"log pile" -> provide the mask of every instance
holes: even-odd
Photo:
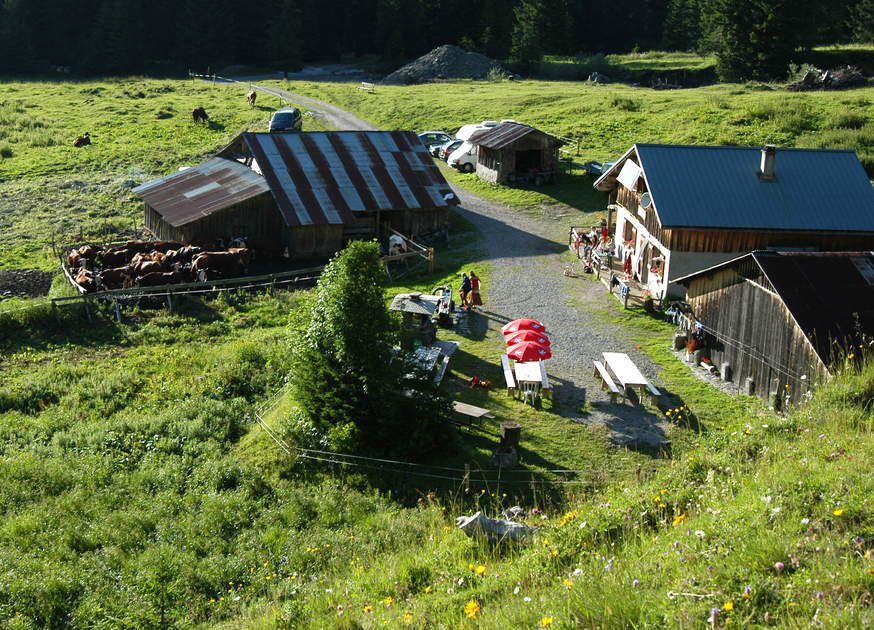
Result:
[[[786,90],[795,92],[844,89],[863,86],[867,84],[868,80],[854,65],[834,70],[821,70],[814,68],[808,69],[802,78],[787,85]]]

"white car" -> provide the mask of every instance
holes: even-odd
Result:
[[[476,146],[466,141],[450,155],[447,161],[450,166],[460,171],[467,173],[473,172],[476,168],[478,160],[478,151]]]

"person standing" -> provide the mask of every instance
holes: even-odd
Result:
[[[463,309],[468,306],[468,296],[471,290],[471,282],[469,277],[464,273],[462,273],[462,278],[460,290],[461,302],[461,308]]]
[[[471,308],[483,305],[480,294],[480,280],[476,274],[472,271],[469,273],[471,288],[469,304]]]

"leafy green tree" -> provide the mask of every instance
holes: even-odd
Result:
[[[334,257],[322,273],[307,316],[297,324],[293,340],[292,377],[296,399],[304,412],[335,450],[405,454],[406,458],[424,450],[437,451],[446,444],[447,424],[439,417],[448,407],[448,400],[440,394],[430,377],[406,378],[405,355],[395,348],[401,333],[398,321],[387,308],[384,292],[385,276],[376,242],[353,241]]]

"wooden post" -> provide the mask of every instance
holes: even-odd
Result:
[[[117,299],[113,301],[117,320],[120,324],[121,320],[120,307],[119,307]]]
[[[83,297],[83,301],[85,309],[86,314],[89,324],[93,323],[92,320],[89,307],[88,304],[88,299]]]
[[[521,424],[514,422],[502,422],[500,426],[501,438],[500,446],[503,448],[508,447],[516,448],[519,444],[521,433]]]
[[[465,488],[465,493],[470,493],[470,468],[469,464],[465,464],[465,469],[464,480],[463,480]]]
[[[433,274],[434,270],[434,259],[435,261],[434,253],[434,249],[432,246],[429,250],[428,261],[429,259],[429,274]]]
[[[171,296],[172,292],[169,288],[168,291],[166,298],[167,296],[167,300],[169,312],[171,315],[173,312],[173,306]]]
[[[61,322],[60,320],[56,302],[54,299],[51,300],[52,304],[52,310],[55,318],[59,327],[61,327]]]

